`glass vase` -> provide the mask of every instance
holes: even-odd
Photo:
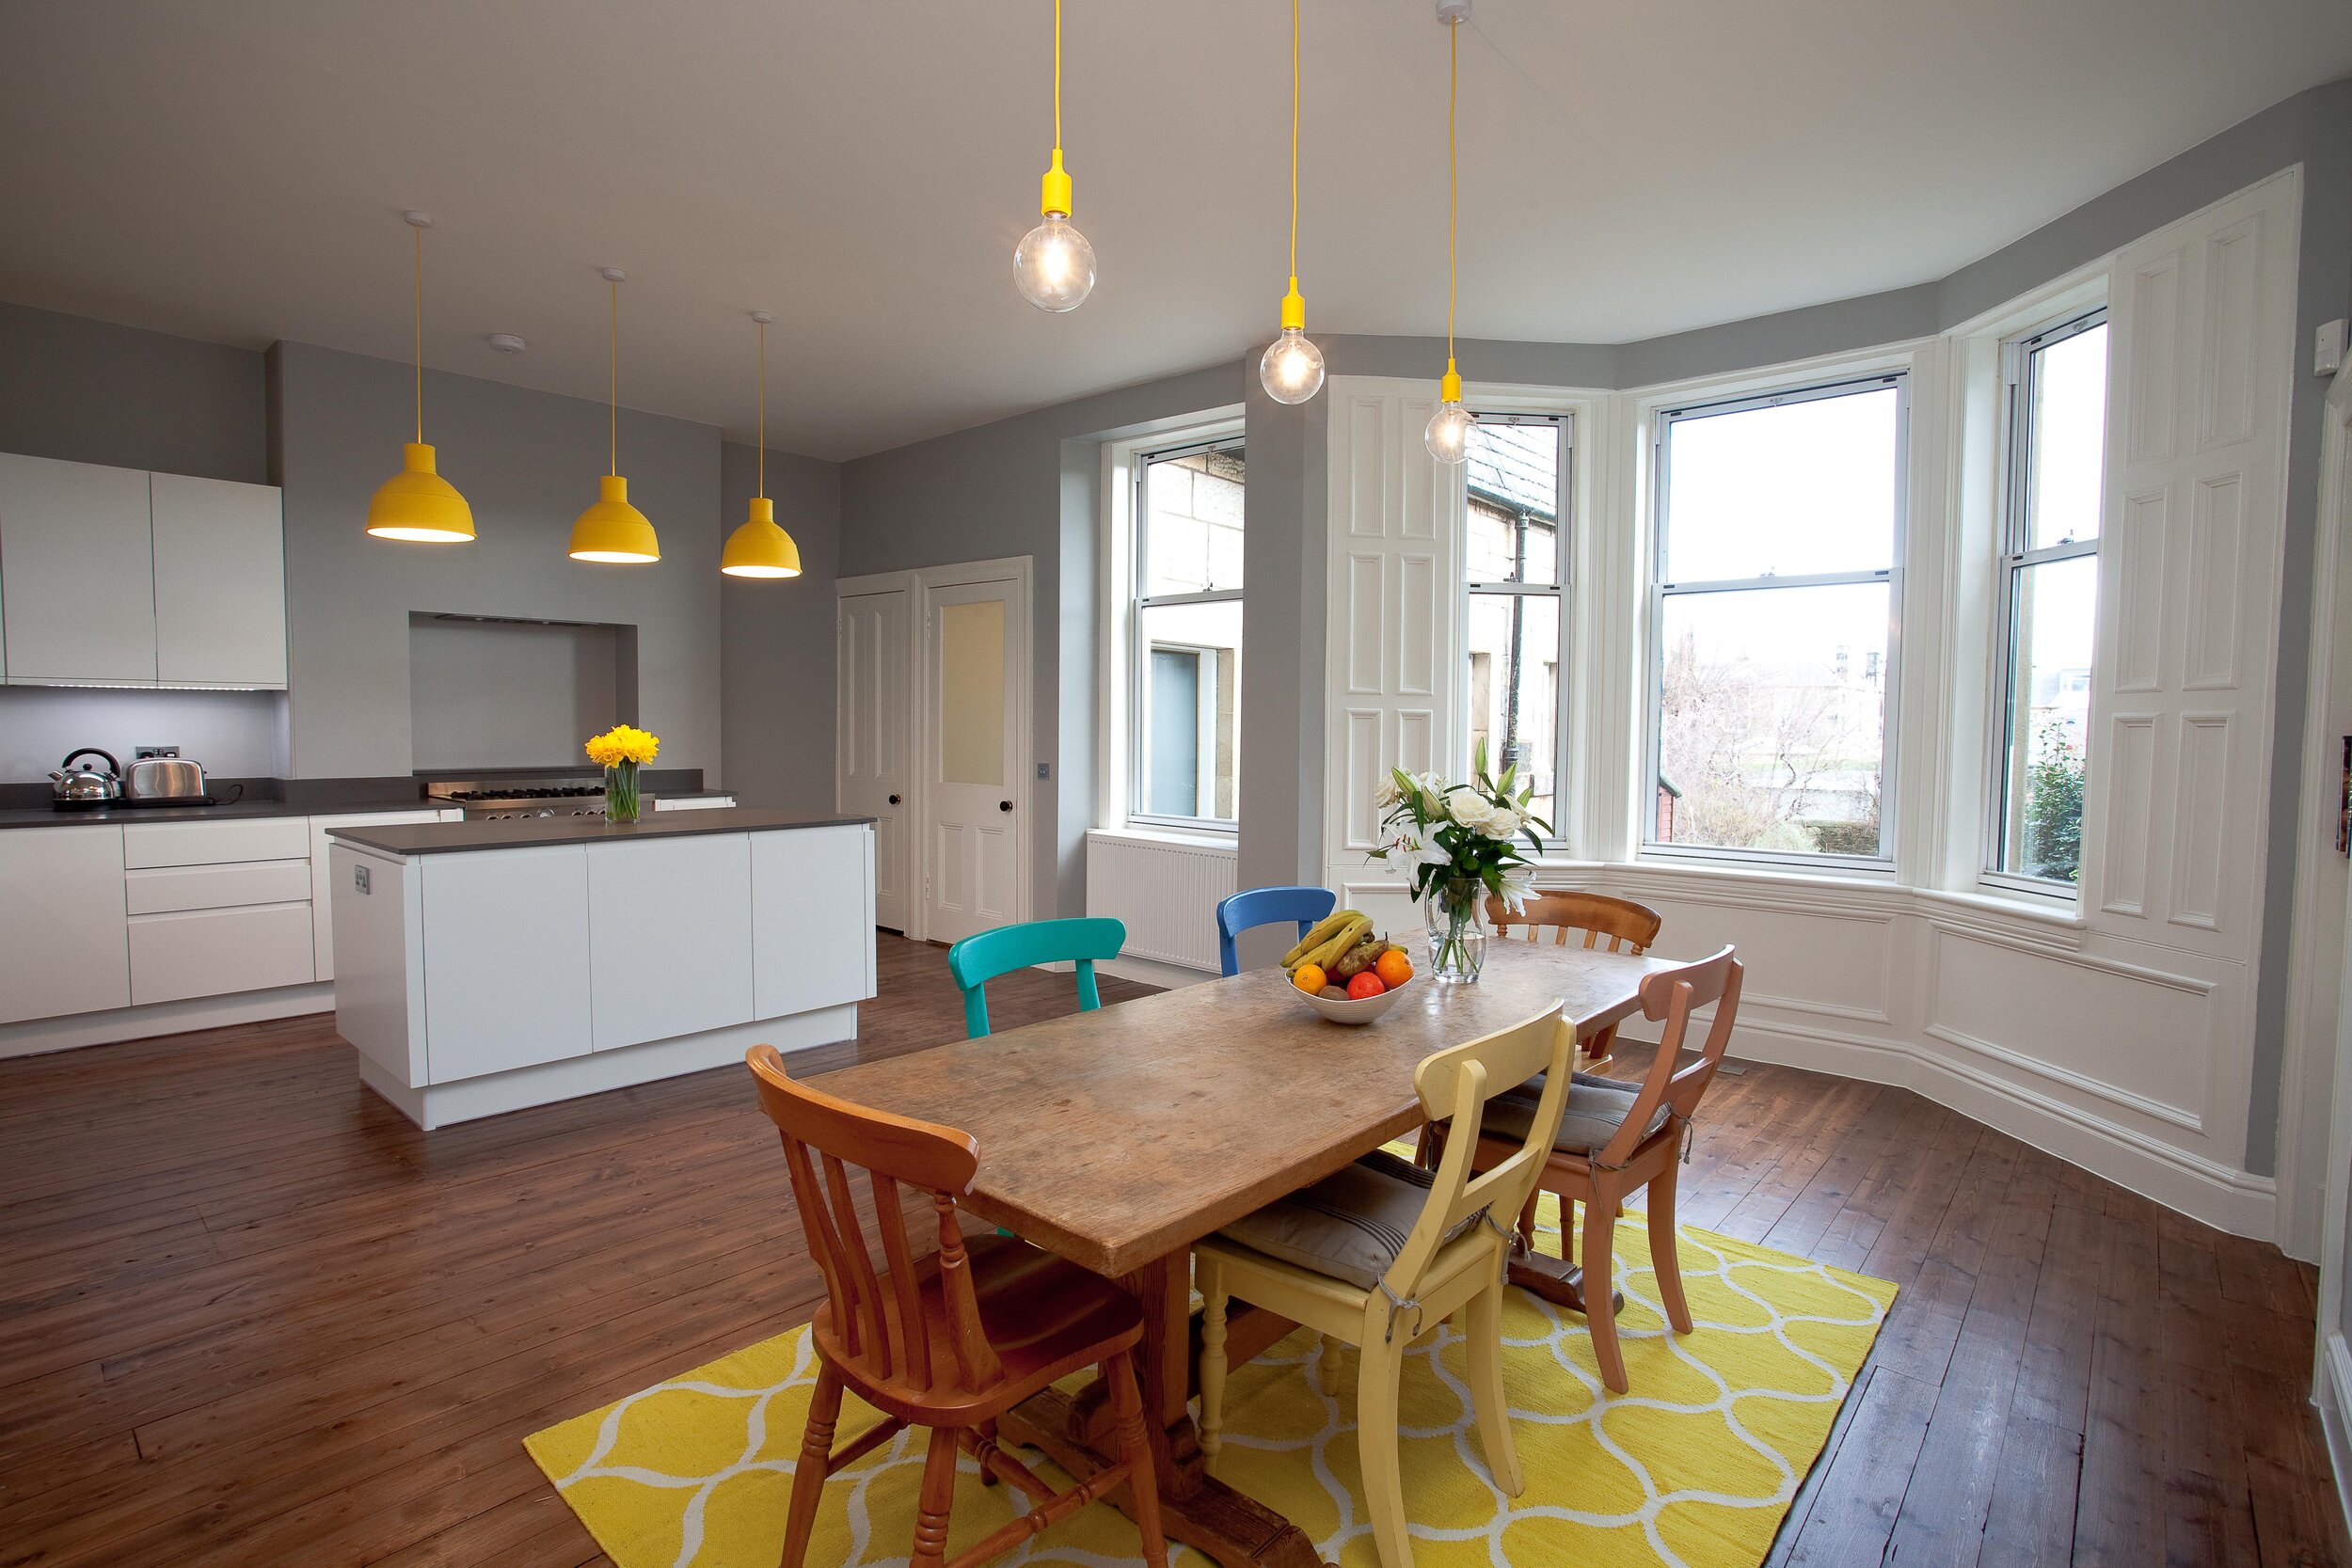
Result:
[[[1422,899],[1422,912],[1429,948],[1429,972],[1439,983],[1474,983],[1480,976],[1488,938],[1485,927],[1485,886],[1475,878],[1434,881]]]
[[[605,769],[605,819],[611,822],[632,823],[639,819],[641,804],[640,784],[640,764],[632,760],[609,764]]]

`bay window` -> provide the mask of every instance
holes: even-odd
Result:
[[[1649,760],[1642,814],[1645,847],[1660,851],[1879,866],[1890,863],[1891,749],[1904,522],[1906,384],[1900,372],[1661,410],[1657,421]]]
[[[1235,436],[1141,454],[1135,460],[1135,576],[1127,666],[1130,681],[1129,820],[1158,825],[1228,832],[1236,828],[1242,633],[1245,445]]]
[[[2008,436],[1998,597],[2002,655],[1988,875],[1995,879],[2016,879],[2049,892],[2070,891],[2078,878],[2100,536],[2106,396],[2107,314],[2103,307],[2051,326],[2008,345]]]

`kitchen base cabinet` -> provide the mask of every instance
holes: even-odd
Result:
[[[591,1042],[591,974],[587,863],[583,847],[564,846],[434,858],[421,863],[424,1006],[429,1076],[437,1083],[493,1073],[586,1052]]]
[[[752,954],[751,845],[748,835],[732,834],[587,846],[594,1046],[601,1051],[749,1022],[755,1017]]]
[[[122,829],[114,826],[78,825],[0,832],[0,1024],[124,1007],[132,1003],[126,917]]]
[[[329,879],[331,863],[329,832],[332,829],[461,819],[462,811],[419,810],[311,816],[309,820],[309,857],[316,979],[323,982],[336,978],[332,926],[333,897]]]
[[[131,1003],[143,1006],[230,992],[254,991],[310,983],[313,972],[310,911],[308,901],[137,915],[127,920]]]

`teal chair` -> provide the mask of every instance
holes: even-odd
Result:
[[[1122,922],[1111,917],[1044,920],[1000,927],[961,940],[948,949],[949,972],[963,994],[968,1038],[981,1038],[991,1034],[984,982],[1012,971],[1056,961],[1074,961],[1080,1007],[1090,1011],[1101,1006],[1093,964],[1118,957],[1127,934]]]

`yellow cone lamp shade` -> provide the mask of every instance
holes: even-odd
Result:
[[[803,571],[795,541],[774,521],[771,498],[757,497],[751,499],[749,518],[729,535],[723,551],[722,573],[730,576],[757,578],[781,578],[798,577]]]
[[[650,520],[628,500],[627,479],[615,473],[600,476],[601,498],[583,512],[573,525],[568,554],[575,560],[613,563],[647,563],[660,561],[659,540]]]
[[[421,234],[431,221],[426,213],[411,211],[402,214],[414,232],[414,302],[415,356],[413,370],[415,440],[405,445],[404,470],[385,482],[373,495],[365,531],[372,536],[403,542],[458,543],[475,541],[476,533],[469,506],[450,482],[437,473],[436,448],[422,441],[421,401]]]
[[[412,442],[405,445],[405,470],[385,482],[375,492],[369,507],[366,531],[373,536],[400,541],[453,543],[474,541],[476,534],[469,505],[448,481],[437,473],[435,449],[431,445]]]

